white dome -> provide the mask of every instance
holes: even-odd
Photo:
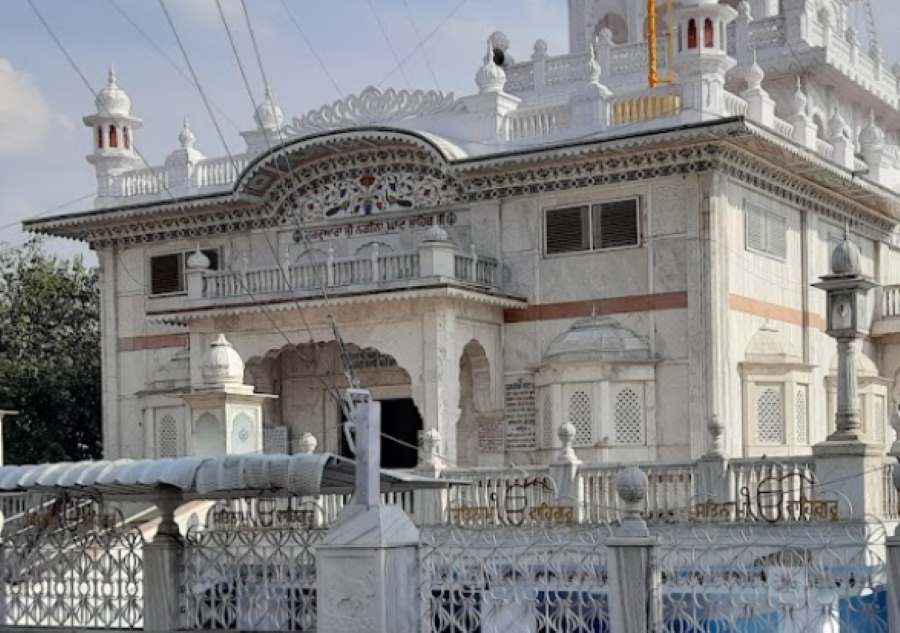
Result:
[[[116,76],[114,68],[110,67],[108,74],[108,84],[96,95],[95,104],[99,115],[104,117],[115,116],[130,116],[131,110],[131,101],[127,94],[116,84]]]
[[[622,361],[649,362],[653,360],[648,344],[633,332],[619,325],[610,318],[593,316],[575,322],[569,329],[554,339],[548,348],[544,358],[544,362],[557,361]]]
[[[273,100],[270,88],[267,86],[264,101],[257,108],[254,118],[260,130],[277,130],[281,128],[284,120],[284,116],[282,111]]]
[[[244,363],[240,356],[223,334],[220,334],[216,341],[212,344],[203,359],[201,366],[201,372],[204,382],[209,385],[243,385]]]
[[[789,348],[782,332],[766,323],[752,336],[745,353],[746,362],[775,363],[800,362],[800,357]]]
[[[198,269],[202,270],[206,270],[210,268],[211,262],[208,256],[198,248],[187,257],[187,268],[190,270],[194,270]]]

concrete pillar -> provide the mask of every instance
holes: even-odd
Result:
[[[422,277],[440,277],[451,278],[455,277],[455,248],[446,231],[438,225],[434,225],[428,231],[423,242],[419,247],[420,273]]]
[[[619,633],[644,633],[655,630],[656,625],[661,622],[660,581],[655,565],[653,552],[656,542],[649,534],[641,513],[646,501],[648,482],[646,474],[636,467],[630,467],[620,472],[616,482],[617,494],[622,507],[622,518],[612,537],[606,542],[609,559],[608,598],[609,602],[610,630]]]
[[[161,522],[153,541],[143,547],[144,631],[151,633],[170,633],[179,629],[179,594],[181,583],[179,576],[181,572],[184,543],[174,518],[174,513],[181,501],[177,496],[160,496],[156,503],[161,515]]]

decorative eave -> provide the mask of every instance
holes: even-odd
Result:
[[[900,196],[777,134],[738,117],[668,129],[555,144],[473,158],[458,158],[448,154],[432,135],[390,128],[365,128],[324,133],[282,144],[249,164],[232,191],[30,220],[23,223],[27,231],[86,241],[96,247],[197,237],[285,225],[295,219],[275,212],[275,207],[262,196],[278,183],[283,190],[289,177],[283,169],[287,164],[294,170],[322,161],[342,162],[354,152],[374,152],[399,148],[415,153],[418,164],[435,174],[442,174],[453,181],[446,203],[459,204],[716,170],[721,170],[749,184],[840,221],[851,218],[861,233],[876,239],[887,239],[900,218]],[[309,230],[349,220],[345,217],[303,224]]]
[[[332,293],[326,298],[320,295],[315,295],[305,298],[280,296],[269,299],[258,297],[254,300],[243,298],[231,304],[223,304],[220,299],[213,303],[170,310],[147,310],[147,322],[171,325],[185,325],[197,320],[265,313],[271,313],[347,305],[356,305],[437,299],[482,304],[502,309],[524,309],[528,305],[526,299],[483,289],[469,287],[448,280],[436,279],[426,286],[405,290],[364,290],[344,294]]]

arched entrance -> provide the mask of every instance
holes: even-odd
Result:
[[[485,350],[479,342],[473,339],[466,344],[460,358],[460,417],[457,425],[456,442],[456,463],[460,466],[478,466],[483,432],[482,425],[482,416],[490,409],[491,384],[490,367]]]
[[[337,399],[349,385],[347,362],[352,368],[353,377],[361,387],[369,389],[374,397],[382,406],[382,466],[386,468],[411,468],[416,466],[418,433],[423,427],[421,415],[412,398],[411,380],[408,372],[391,356],[372,348],[361,348],[351,343],[345,345],[346,363],[337,344],[332,342],[285,347],[248,361],[246,365],[246,383],[254,385],[257,392],[274,394],[280,396],[264,411],[264,426],[268,430],[280,427],[287,428],[288,452],[295,452],[301,437],[308,432],[316,438],[319,451],[326,451],[352,457],[342,428],[346,418]]]

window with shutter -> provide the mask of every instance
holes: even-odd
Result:
[[[590,250],[587,206],[550,210],[546,211],[546,254],[551,255],[570,252],[576,252]]]
[[[782,259],[786,258],[786,240],[787,226],[786,219],[778,213],[750,204],[745,204],[745,240],[747,249]]]
[[[638,199],[623,200],[593,205],[593,246],[595,250],[639,245],[639,232]]]
[[[183,264],[184,260],[182,252],[175,254],[152,257],[150,261],[151,283],[151,293],[155,295],[175,293],[184,291],[184,285]]]

